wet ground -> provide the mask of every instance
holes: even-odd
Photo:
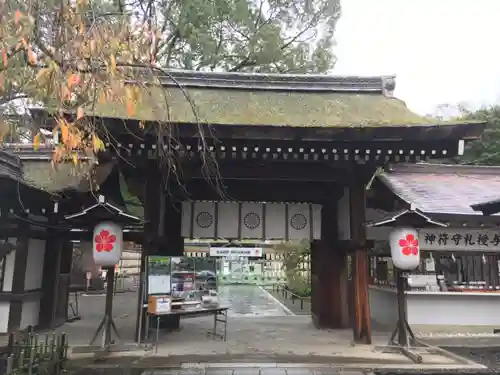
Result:
[[[252,285],[220,286],[219,293],[220,303],[229,307],[229,318],[227,330],[227,341],[213,340],[207,337],[213,326],[213,317],[207,316],[181,320],[181,327],[179,331],[162,334],[158,343],[158,352],[153,354],[150,359],[170,360],[174,363],[216,362],[259,362],[280,361],[300,363],[349,363],[353,365],[363,363],[382,363],[386,362],[401,363],[399,358],[374,352],[368,347],[351,345],[352,330],[318,330],[313,328],[310,316],[295,314],[267,291],[260,287]],[[60,330],[68,332],[71,345],[87,344],[103,316],[105,297],[95,296],[80,296],[79,304],[82,320],[66,325]],[[289,368],[267,368],[183,369],[155,372],[159,375],[210,374],[215,375],[232,374],[262,375],[315,374],[340,374],[339,370],[330,368],[299,368],[293,366]],[[114,319],[122,338],[129,342],[133,339],[135,327],[137,294],[129,292],[116,295],[114,301]],[[486,356],[478,352],[471,356],[467,351],[458,353],[493,368],[499,368],[493,363],[499,356],[493,351]],[[388,336],[387,332],[373,332],[374,345],[386,344]],[[94,369],[88,374],[121,374],[123,368]],[[428,357],[428,363],[441,363],[442,359]],[[370,373],[357,371],[356,374]],[[143,349],[140,356],[146,355]]]
[[[219,296],[220,304],[229,307],[228,314],[232,324],[239,319],[245,319],[245,326],[251,324],[248,319],[266,318],[291,317],[295,315],[285,306],[264,289],[254,285],[225,285],[219,287]],[[69,332],[70,342],[76,345],[87,344],[91,339],[104,314],[105,295],[78,295],[78,312],[82,319],[66,325],[58,330]],[[114,298],[113,311],[114,320],[121,338],[128,341],[133,340],[135,329],[136,317],[137,293],[133,292],[116,293]],[[190,331],[190,325],[199,330],[203,326],[205,331],[212,326],[211,316],[198,318],[186,319],[186,331]],[[76,306],[75,295],[70,297],[74,307]]]
[[[219,296],[220,304],[229,307],[229,317],[275,317],[293,315],[285,306],[271,295],[271,294],[261,287],[252,285],[225,285],[219,287]]]

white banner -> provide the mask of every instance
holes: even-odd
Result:
[[[210,256],[223,257],[237,256],[246,257],[261,257],[263,253],[263,248],[251,248],[229,247],[215,247],[209,249]]]
[[[282,239],[286,240],[315,239],[321,239],[321,205],[311,204],[286,203],[224,202],[183,202],[182,211],[182,237],[187,238],[200,238],[249,239]]]

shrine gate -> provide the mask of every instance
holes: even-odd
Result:
[[[484,129],[484,123],[438,123],[433,119],[421,117],[409,111],[404,102],[394,97],[395,77],[341,77],[321,75],[280,75],[173,71],[161,79],[161,86],[151,86],[136,114],[129,116],[123,103],[96,107],[96,113],[110,134],[107,150],[99,155],[100,162],[113,164],[120,178],[111,178],[101,188],[125,204],[134,196],[144,207],[145,229],[136,237],[143,245],[143,270],[146,255],[183,256],[184,238],[269,239],[309,239],[312,243],[312,314],[315,325],[320,328],[353,328],[355,342],[370,343],[371,337],[368,285],[367,243],[365,227],[366,198],[372,181],[381,167],[398,162],[414,162],[431,158],[448,158],[463,154],[465,141],[478,138]],[[41,110],[35,117],[51,126],[50,121]]]

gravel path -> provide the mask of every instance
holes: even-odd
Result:
[[[500,373],[500,337],[497,335],[483,335],[483,336],[471,334],[467,336],[457,334],[455,337],[450,336],[446,337],[422,337],[421,339],[431,345],[440,347],[451,352],[486,366],[491,373]]]
[[[471,347],[459,347],[456,346],[452,347],[444,347],[442,348],[459,355],[467,358],[488,367],[489,370],[495,373],[500,373],[500,347],[479,347],[475,348]]]

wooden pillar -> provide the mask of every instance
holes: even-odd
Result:
[[[355,246],[353,257],[353,314],[354,322],[353,326],[354,340],[357,343],[371,344],[371,323],[368,293],[368,259],[366,245],[366,231],[365,227],[366,207],[366,193],[364,183],[360,181],[356,184],[351,186],[349,190],[350,222],[350,230],[351,238]]]
[[[145,337],[144,329],[146,320],[146,307],[144,307],[146,302],[144,298],[147,294],[148,289],[146,276],[147,274],[147,256],[157,254],[157,240],[159,231],[160,217],[160,208],[164,199],[164,183],[158,166],[155,161],[151,161],[151,165],[146,170],[146,176],[144,190],[144,219],[145,221],[143,233],[143,239],[141,257],[141,281],[139,285],[137,318],[136,321],[136,332],[135,336],[137,341],[142,341]]]
[[[62,236],[61,255],[59,266],[59,279],[57,287],[58,298],[56,300],[55,318],[54,319],[56,326],[67,321],[68,317],[67,313],[68,309],[70,279],[73,257],[73,251],[74,245],[66,235]]]
[[[165,206],[163,218],[165,220],[161,224],[163,227],[165,245],[158,249],[159,255],[166,256],[184,256],[184,239],[181,235],[182,213],[182,202],[177,200],[174,196],[168,195],[165,200]]]
[[[322,209],[322,239],[319,241],[314,241],[311,246],[312,288],[312,315],[314,325],[318,328],[345,328],[349,326],[348,311],[347,288],[347,266],[346,253],[337,246],[338,242],[337,219],[337,207],[334,201],[323,202]]]
[[[19,229],[16,245],[16,249],[13,255],[14,260],[12,274],[12,282],[10,290],[10,305],[8,323],[8,332],[14,332],[20,329],[22,316],[23,302],[24,302],[22,297],[25,290],[25,283],[29,246],[29,224],[24,221],[18,221],[17,225]]]

